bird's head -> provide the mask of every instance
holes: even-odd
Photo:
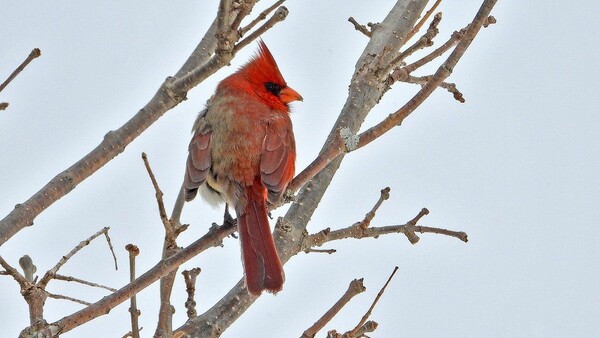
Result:
[[[257,54],[255,55],[235,73],[223,81],[229,84],[240,88],[257,96],[273,109],[289,111],[288,103],[295,101],[302,101],[303,99],[301,95],[293,89],[287,85],[272,55],[264,42],[260,40]]]

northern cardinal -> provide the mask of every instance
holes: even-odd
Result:
[[[275,293],[281,290],[285,279],[282,265],[278,256],[268,221],[266,208],[267,200],[274,202],[279,198],[294,175],[295,167],[295,143],[290,116],[289,102],[302,100],[302,96],[286,84],[273,57],[264,42],[260,41],[258,53],[237,71],[220,82],[213,96],[194,124],[192,139],[190,143],[184,182],[185,200],[189,201],[195,198],[199,189],[203,198],[214,206],[224,202],[233,207],[236,214],[247,290],[250,294],[258,295],[264,290]]]

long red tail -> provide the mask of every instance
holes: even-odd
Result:
[[[236,210],[238,218],[238,228],[240,239],[243,265],[244,265],[246,285],[250,294],[258,295],[264,290],[272,293],[276,293],[282,289],[285,277],[282,265],[278,256],[267,217],[266,206],[266,189],[257,181],[253,186],[247,187],[246,192],[247,202],[244,210]]]

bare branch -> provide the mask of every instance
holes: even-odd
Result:
[[[333,249],[317,249],[309,248],[303,251],[306,253],[323,253],[332,254],[337,252],[337,250]]]
[[[376,212],[383,203],[385,200],[389,199],[389,195],[391,188],[387,187],[383,189],[382,188],[380,196],[378,200],[372,209],[366,214],[364,219],[359,223],[362,228],[367,228],[370,224],[370,223],[375,216]]]
[[[257,39],[258,37],[271,28],[276,24],[284,20],[287,16],[289,12],[287,8],[281,5],[275,12],[271,18],[265,22],[262,26],[258,28],[241,41],[236,44],[233,49],[234,54],[241,49],[247,45],[251,42]]]
[[[364,25],[359,24],[353,17],[349,17],[348,20],[350,22],[354,25],[354,28],[364,34],[365,36],[370,37],[372,36],[372,32]]]
[[[315,336],[328,322],[332,320],[335,315],[356,295],[365,291],[366,289],[363,284],[363,278],[359,279],[355,279],[349,283],[348,288],[339,300],[320,318],[309,328],[302,334],[301,338],[311,338]]]
[[[444,235],[456,238],[464,242],[468,242],[468,235],[464,232],[454,231],[438,228],[420,226],[415,223],[423,216],[429,212],[424,208],[414,219],[404,224],[379,227],[362,227],[360,222],[352,225],[348,227],[336,230],[331,230],[328,228],[314,234],[307,236],[302,240],[301,247],[302,251],[315,247],[318,247],[328,242],[350,238],[360,239],[367,237],[376,238],[382,235],[394,233],[401,233],[405,234],[411,243],[415,244],[419,241],[419,237],[414,232],[425,233],[431,233]]]
[[[0,110],[5,110],[9,105],[9,103],[5,102],[0,102]]]
[[[249,31],[255,27],[260,21],[265,20],[270,13],[276,8],[278,7],[286,1],[284,0],[279,0],[259,14],[259,15],[246,26],[242,28],[239,29],[239,36],[242,37]],[[231,27],[235,29],[240,26],[238,24]]]
[[[437,27],[441,21],[442,17],[441,12],[436,14],[425,34],[418,39],[415,43],[402,52],[393,60],[392,60],[388,66],[384,68],[384,72],[387,73],[393,68],[402,63],[405,59],[413,54],[419,50],[433,45],[433,39],[438,35],[439,31]]]
[[[187,225],[183,226],[179,225],[179,220],[168,219],[164,205],[163,198],[163,193],[160,188],[151,168],[146,154],[142,152],[142,158],[147,171],[155,190],[155,195],[159,210],[159,215],[165,231],[162,255],[163,259],[172,256],[181,250],[177,244],[177,238],[179,234],[187,229]],[[166,276],[162,278],[160,282],[160,301],[159,318],[154,336],[157,337],[170,337],[172,332],[172,317],[174,309],[170,302],[171,295],[177,269],[175,269]]]
[[[107,231],[104,232],[104,235],[108,245],[113,258],[115,269],[117,272],[118,270],[117,258],[113,247],[112,242],[108,233],[108,228]]]
[[[416,34],[431,15],[437,8],[441,2],[443,0],[437,0],[421,19],[409,33],[407,36],[407,40],[409,40]],[[439,12],[440,16],[441,18],[441,12],[440,14]]]
[[[23,71],[26,66],[33,60],[41,55],[41,53],[40,49],[36,48],[34,48],[27,57],[9,76],[1,85],[0,83],[0,92],[5,89],[6,86]]]
[[[23,291],[25,289],[32,284],[27,279],[22,275],[6,261],[4,259],[1,255],[0,258],[0,265],[4,268],[6,276],[7,275],[9,275],[13,277],[17,282],[20,286]]]
[[[117,291],[117,289],[103,285],[96,283],[91,282],[77,278],[71,276],[67,276],[59,274],[55,274],[53,279],[58,280],[60,280],[68,282],[74,282],[93,287],[101,288],[109,291],[113,292]]]
[[[62,257],[56,265],[52,269],[48,270],[40,280],[38,284],[41,288],[45,288],[48,283],[55,275],[62,266],[75,254],[86,246],[90,244],[91,241],[103,234],[106,234],[110,228],[109,227],[105,227],[88,238],[80,243],[66,255]]]
[[[146,153],[142,153],[142,157],[145,167],[150,178],[153,186],[155,190],[155,195],[158,206],[160,218],[165,228],[166,238],[172,241],[177,237],[175,228],[168,219],[166,211],[163,200],[163,193],[159,186],[157,181],[150,166]]]
[[[46,295],[50,298],[57,299],[66,300],[80,304],[87,306],[91,305],[91,303],[81,300],[71,297],[63,295],[55,294],[45,291]]]
[[[186,290],[188,297],[185,303],[185,306],[187,310],[187,314],[188,318],[193,318],[197,316],[197,313],[195,307],[197,302],[194,300],[195,292],[196,278],[201,273],[201,269],[197,267],[190,270],[184,270],[182,273],[186,286]]]
[[[130,298],[130,306],[129,310],[131,319],[132,328],[131,332],[132,338],[140,338],[138,319],[141,313],[137,308],[137,303],[135,294]],[[139,248],[132,244],[128,244],[125,248],[128,252],[129,256],[130,270],[130,282],[134,282],[136,273],[135,270],[135,257],[139,255]]]
[[[348,335],[351,337],[356,337],[357,335],[357,331],[365,324],[367,320],[370,316],[372,312],[372,311],[383,294],[386,288],[397,271],[398,267],[396,266],[393,271],[389,277],[387,281],[377,295],[375,299],[368,310],[362,318],[359,323]]]
[[[414,62],[402,68],[404,72],[408,74],[439,57],[447,51],[458,43],[462,38],[466,30],[465,28],[461,29],[461,30],[454,32],[448,40],[429,54]]]

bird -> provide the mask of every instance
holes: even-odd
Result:
[[[296,147],[290,114],[290,102],[304,100],[299,93],[287,85],[274,58],[264,42],[259,40],[257,53],[235,72],[221,81],[204,109],[198,116],[192,130],[193,135],[189,144],[183,188],[186,202],[193,200],[198,193],[210,204],[216,207],[225,202],[225,215],[229,215],[227,206],[232,206],[237,217],[237,223],[246,288],[251,295],[259,295],[264,291],[275,294],[283,289],[285,277],[268,221],[267,203],[273,203],[280,199],[295,173]]]

